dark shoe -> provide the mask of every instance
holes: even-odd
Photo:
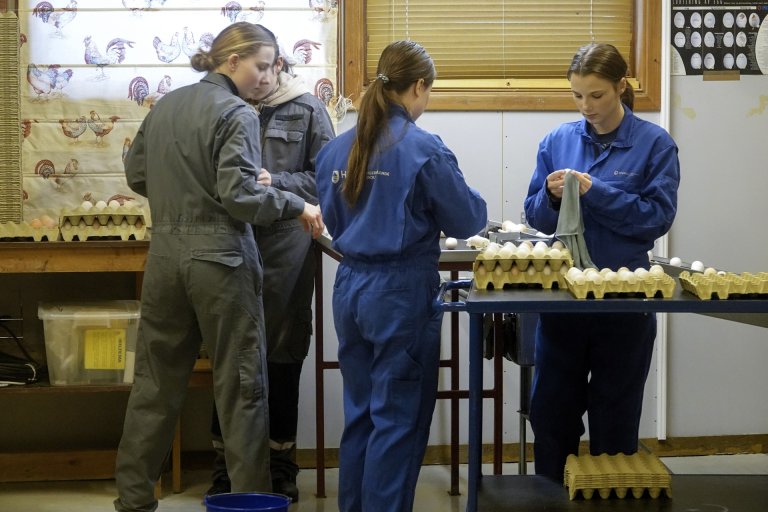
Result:
[[[299,501],[299,491],[297,487],[296,482],[289,479],[278,478],[272,481],[273,492],[284,495],[290,498],[294,503]]]
[[[206,491],[205,495],[210,496],[227,493],[231,493],[231,483],[229,479],[215,479],[211,487]]]

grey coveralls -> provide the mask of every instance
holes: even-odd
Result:
[[[273,478],[280,477],[275,472],[295,473],[294,446],[287,446],[295,443],[297,431],[300,371],[308,352],[312,327],[312,299],[314,288],[315,260],[311,248],[312,238],[296,219],[279,220],[268,226],[254,227],[254,232],[264,266],[264,285],[263,289],[270,390],[269,404]],[[277,106],[263,106],[260,111],[261,131],[262,166],[272,174],[272,187],[295,193],[310,203],[318,204],[315,182],[315,157],[324,145],[335,137],[333,125],[326,109],[320,100],[310,93],[305,93]],[[225,458],[218,456],[214,465],[214,479],[226,477]],[[211,429],[215,437],[221,435],[215,411]],[[214,442],[218,452],[222,449]]]
[[[261,293],[262,269],[250,224],[269,225],[276,220],[295,217],[303,212],[304,200],[294,194],[256,184],[262,156],[255,136],[260,132],[257,112],[235,94],[234,85],[224,76],[212,72],[197,83],[168,93],[150,112],[142,124],[124,161],[129,188],[148,198],[152,217],[152,236],[144,277],[135,377],[126,412],[123,434],[118,450],[116,476],[119,497],[115,502],[116,511],[155,511],[154,486],[171,443],[193,365],[204,339],[213,367],[214,396],[221,413],[221,426],[226,445],[226,457],[233,491],[270,491],[265,336]]]

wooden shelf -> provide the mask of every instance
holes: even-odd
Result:
[[[149,241],[115,241],[31,242],[0,242],[0,273],[37,273],[60,272],[143,272],[145,266]]]

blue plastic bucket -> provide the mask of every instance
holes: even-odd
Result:
[[[229,493],[204,497],[207,512],[287,512],[292,500],[288,497],[280,494],[258,493]]]

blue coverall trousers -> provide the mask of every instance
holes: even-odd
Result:
[[[630,454],[637,452],[639,430],[644,388],[651,361],[656,330],[655,314],[628,313],[624,314],[541,314],[536,332],[535,365],[530,420],[534,436],[534,456],[536,473],[559,481],[563,481],[566,458],[570,454],[577,454],[580,438],[585,431],[582,419],[584,412],[588,414],[590,451],[592,455],[621,453]]]
[[[364,264],[345,260],[338,269],[333,294],[333,314],[339,345],[338,355],[344,388],[343,397],[345,424],[340,446],[339,507],[341,512],[403,512],[412,510],[416,483],[426,447],[436,398],[439,365],[441,314],[431,306],[439,284],[439,275],[435,266],[411,266],[406,262],[387,264]]]

